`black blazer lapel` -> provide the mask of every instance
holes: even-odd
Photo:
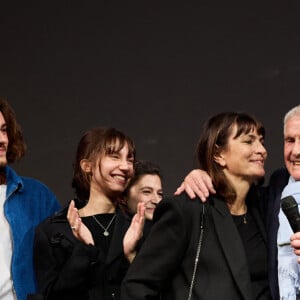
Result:
[[[222,248],[235,281],[242,294],[245,299],[253,299],[252,290],[250,278],[246,256],[243,245],[236,227],[225,202],[217,198],[213,198],[214,206],[212,209],[212,215],[215,225],[216,232]]]

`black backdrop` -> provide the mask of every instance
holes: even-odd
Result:
[[[134,1],[101,1],[78,3],[74,1],[62,1],[56,6],[50,1],[23,1],[17,6],[13,3],[0,4],[0,35],[0,95],[6,97],[14,108],[23,130],[28,147],[27,155],[22,161],[14,166],[21,174],[37,178],[49,185],[63,203],[74,196],[70,186],[73,158],[77,143],[83,132],[90,127],[103,125],[116,127],[130,135],[136,142],[139,158],[152,160],[162,167],[165,180],[165,195],[172,194],[185,175],[194,165],[194,150],[203,120],[216,113],[227,110],[246,111],[255,115],[263,121],[267,130],[266,145],[269,151],[269,158],[266,166],[268,178],[272,170],[283,165],[282,152],[282,119],[286,111],[300,103],[300,34],[298,1],[282,2],[280,7],[242,3],[238,6],[232,6],[227,2],[220,6],[188,1],[177,4],[173,2]]]

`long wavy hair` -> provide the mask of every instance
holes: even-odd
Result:
[[[7,162],[12,163],[21,159],[25,154],[26,149],[26,145],[24,141],[22,132],[21,128],[16,119],[16,116],[14,111],[5,98],[0,98],[0,110],[5,120],[7,127],[8,142],[7,157]]]

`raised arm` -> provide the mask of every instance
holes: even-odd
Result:
[[[99,256],[99,252],[95,246],[87,245],[76,238],[72,238],[71,230],[65,222],[49,223],[52,221],[47,221],[47,223],[41,225],[36,229],[34,245],[34,263],[39,292],[45,295],[49,295],[49,299],[54,299],[66,291],[75,298],[78,289],[86,287],[90,280],[89,274],[93,274],[95,266]]]
[[[87,245],[94,245],[94,241],[91,233],[89,229],[83,224],[78,212],[77,207],[76,209],[74,201],[73,199],[70,203],[67,214],[67,219],[69,223],[72,230],[74,236],[79,240]]]
[[[144,203],[138,203],[137,210],[137,212],[134,216],[131,222],[131,224],[126,233],[123,240],[124,255],[131,264],[136,255],[136,248],[139,240],[142,238],[145,219],[145,208]]]
[[[183,256],[187,248],[187,244],[189,240],[190,228],[194,225],[191,221],[191,218],[187,218],[188,213],[179,204],[180,200],[176,201],[172,198],[170,202],[167,198],[160,203],[156,209],[155,216],[156,220],[151,229],[151,230],[144,243],[129,269],[122,283],[121,300],[131,300],[160,299],[159,295],[164,286],[166,278],[171,278],[179,268]]]
[[[197,196],[204,202],[205,202],[210,193],[215,194],[216,192],[213,186],[212,181],[210,177],[207,172],[200,169],[194,169],[186,176],[184,180],[181,184],[177,189],[174,195],[178,195],[185,191],[189,196],[189,197],[193,199]]]

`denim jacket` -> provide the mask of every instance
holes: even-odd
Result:
[[[60,209],[60,205],[52,191],[46,186],[36,179],[18,176],[12,168],[6,166],[6,182],[7,186],[6,199],[4,205],[4,212],[11,229],[12,245],[13,250],[11,268],[13,284],[18,300],[25,300],[27,295],[36,291],[36,287],[33,264],[33,244],[35,227],[48,216],[53,214]]]

